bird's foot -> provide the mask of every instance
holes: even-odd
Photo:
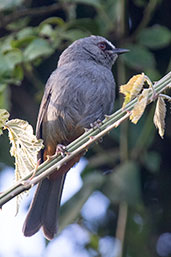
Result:
[[[99,119],[98,118],[95,122],[91,123],[90,124],[90,128],[93,128],[95,131],[95,129],[99,129],[100,131],[100,126],[102,125],[102,121]]]
[[[61,144],[58,144],[56,148],[56,153],[54,154],[59,155],[59,154],[63,157],[65,157],[68,153],[66,146]]]
[[[58,144],[56,148],[55,154],[51,155],[47,155],[47,160],[50,161],[50,160],[55,158],[56,157],[60,155],[63,157],[64,157],[68,154],[69,154],[65,145],[59,144]]]

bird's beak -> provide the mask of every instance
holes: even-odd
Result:
[[[130,50],[122,48],[115,48],[111,51],[114,53],[119,54],[117,55],[129,52]]]

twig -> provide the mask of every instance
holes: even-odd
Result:
[[[118,257],[122,257],[123,255],[123,249],[125,236],[126,224],[127,220],[128,204],[125,202],[121,202],[119,205],[119,211],[117,223],[116,234],[116,238],[120,240],[121,244],[121,247],[120,252]]]
[[[122,108],[117,111],[111,115],[106,117],[101,126],[95,129],[90,129],[77,139],[67,146],[67,150],[70,154],[64,157],[60,156],[55,157],[49,161],[47,161],[40,165],[36,173],[36,174],[32,180],[27,180],[32,176],[34,171],[31,172],[21,180],[15,183],[15,184],[0,195],[0,208],[7,202],[22,192],[30,188],[52,173],[53,173],[54,169],[58,169],[68,161],[80,153],[86,150],[91,145],[98,140],[108,133],[114,128],[116,127],[127,118],[128,118],[130,114],[129,111],[131,111],[138,99],[136,98],[127,104],[124,110]],[[164,77],[153,85],[157,94],[163,91],[168,87],[171,86],[171,72]],[[152,90],[149,96],[149,100],[152,95]]]
[[[131,37],[131,40],[136,37],[139,32],[148,25],[149,22],[152,17],[152,13],[153,13],[158,3],[158,1],[156,0],[150,0],[147,6],[144,11],[144,15],[141,21],[141,23],[140,23]]]
[[[31,8],[21,9],[9,14],[10,15],[4,16],[6,15],[1,15],[0,24],[0,28],[4,28],[5,27],[10,23],[15,21],[20,18],[27,16],[37,16],[42,15],[59,10],[64,7],[62,3],[57,3],[49,6],[44,6],[37,8]]]

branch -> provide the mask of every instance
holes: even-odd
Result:
[[[157,6],[158,2],[157,0],[150,0],[145,9],[144,12],[143,19],[142,17],[141,22],[136,29],[133,34],[132,36],[131,34],[131,39],[135,38],[140,31],[147,26],[151,19],[152,18],[152,14]]]
[[[7,202],[19,194],[29,189],[34,185],[38,183],[43,179],[53,173],[54,169],[59,169],[63,165],[70,160],[75,156],[89,148],[92,144],[100,139],[105,135],[109,133],[112,129],[117,127],[126,119],[130,116],[130,112],[133,108],[137,101],[137,97],[128,103],[124,109],[120,109],[111,115],[106,117],[105,119],[99,127],[95,129],[94,128],[90,129],[81,136],[67,146],[67,150],[68,154],[64,157],[60,156],[55,157],[48,161],[46,161],[40,165],[35,174],[35,171],[30,172],[29,174],[19,181],[18,181],[12,186],[0,195],[0,208]],[[166,88],[171,87],[171,72],[154,84],[154,90],[158,95],[166,89]],[[152,98],[153,90],[151,90],[149,97],[149,103],[156,100]],[[29,180],[32,176],[33,178]]]
[[[47,14],[51,12],[53,12],[61,9],[62,7],[63,9],[63,4],[59,3],[54,4],[49,6],[44,6],[37,8],[33,8],[21,9],[10,14],[6,16],[2,15],[2,13],[1,12],[0,23],[0,28],[3,28],[7,26],[8,24],[13,22],[20,18],[27,16],[37,16]]]

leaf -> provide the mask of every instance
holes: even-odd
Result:
[[[163,98],[159,96],[157,102],[154,116],[153,121],[155,125],[159,132],[159,136],[160,134],[161,138],[163,138],[165,130],[165,121],[166,111],[166,107],[165,102]]]
[[[10,151],[11,155],[15,157],[15,173],[16,181],[23,178],[26,175],[36,167],[37,161],[37,155],[41,148],[43,148],[43,143],[42,139],[37,139],[35,135],[33,133],[33,129],[31,125],[26,121],[18,119],[14,119],[12,120],[11,120],[6,123],[6,127],[8,130],[9,134],[9,138],[12,145]],[[17,210],[18,212],[18,208],[19,200],[21,198],[17,198]]]
[[[2,130],[5,125],[5,124],[9,117],[10,116],[7,110],[3,109],[0,109],[0,135],[3,133]]]
[[[135,163],[137,162],[127,161],[115,167],[114,172],[110,175],[108,176],[108,180],[107,180],[102,188],[102,192],[114,203],[119,203],[125,201],[130,204],[135,205],[140,201],[140,194],[141,190],[139,172],[139,166]]]
[[[0,83],[0,108],[5,109],[9,109],[10,107],[10,95],[9,88],[6,83]]]
[[[0,76],[3,75],[5,74],[3,73],[7,73],[10,69],[9,64],[6,59],[4,55],[1,53],[0,54]]]
[[[122,57],[127,65],[132,68],[136,70],[142,70],[146,71],[146,69],[150,68],[154,68],[155,66],[155,60],[153,54],[146,48],[140,45],[136,44],[130,44],[123,46],[131,51]]]
[[[147,4],[146,0],[134,0],[134,4],[140,7],[146,6]]]
[[[13,40],[13,36],[11,35],[7,36],[9,37],[5,37],[3,41],[1,41],[1,45],[0,50],[2,54],[4,52],[12,49],[11,42]]]
[[[154,49],[161,48],[167,46],[171,41],[171,34],[170,30],[163,26],[157,25],[154,26],[149,28],[147,28],[143,29],[138,36],[139,43],[152,49]]]
[[[8,31],[12,31],[10,32],[14,31],[14,33],[17,31],[21,30],[23,28],[27,27],[28,24],[30,20],[29,16],[25,16],[25,17],[21,19],[17,19],[11,23],[10,22],[7,26]]]
[[[104,182],[106,178],[107,177],[103,176],[98,172],[94,172],[87,176],[85,176],[84,183],[80,190],[70,199],[62,206],[61,211],[61,217],[58,232],[60,232],[69,224],[73,223],[78,216],[82,207],[92,193],[96,190],[101,187],[101,186]],[[67,211],[70,210],[69,212]]]
[[[68,40],[74,41],[81,38],[85,37],[90,36],[90,33],[82,30],[76,29],[71,29],[67,31],[62,31],[60,34],[61,37]]]
[[[5,1],[0,1],[0,10],[4,10],[13,8],[18,6],[22,4],[21,3],[25,0],[7,0]]]
[[[42,24],[40,31],[40,35],[42,36],[46,36],[51,37],[54,33],[54,29],[53,31],[52,25],[48,24]]]
[[[159,169],[161,162],[161,157],[159,153],[154,151],[147,151],[149,152],[145,152],[144,156],[141,157],[143,157],[142,159],[147,169],[152,172],[159,172],[160,169]]]
[[[26,121],[18,119],[12,119],[6,123],[6,126],[9,132],[9,136],[11,144],[12,144],[11,149],[10,151],[11,155],[15,157],[16,171],[16,178],[17,180],[24,177],[26,175],[32,170],[34,169],[37,163],[37,154],[43,146],[43,142],[41,139],[37,139],[35,135],[33,133],[33,129],[31,125]]]
[[[22,52],[18,49],[13,49],[9,50],[6,54],[5,52],[5,58],[9,68],[9,69],[13,70],[16,65],[22,62],[23,58]]]
[[[52,48],[48,42],[49,41],[47,41],[43,39],[38,38],[36,39],[35,39],[28,45],[24,51],[24,54],[25,60],[30,61],[31,61],[37,58],[37,57],[50,55],[52,52]]]
[[[148,89],[143,89],[143,92],[139,95],[138,100],[133,109],[131,113],[130,119],[135,125],[141,117],[144,112],[145,109],[148,102],[148,99],[149,93],[151,89],[150,88]]]
[[[122,107],[124,108],[127,103],[129,102],[139,94],[142,89],[143,86],[146,78],[143,72],[142,74],[136,75],[131,78],[128,82],[129,83],[120,86],[120,93],[121,93],[125,95],[125,99]]]
[[[33,35],[29,35],[31,36],[27,36],[23,38],[15,40],[12,40],[11,43],[12,47],[17,48],[23,49],[24,48],[28,46],[36,37]]]
[[[90,239],[90,241],[87,246],[90,247],[96,251],[98,251],[99,243],[99,236],[96,234],[91,234]]]
[[[40,27],[41,30],[42,26],[44,26],[44,24],[50,24],[54,25],[63,26],[65,23],[63,19],[59,17],[51,17],[44,20],[44,21],[40,23],[39,27]]]
[[[37,29],[32,27],[27,26],[27,27],[24,28],[18,31],[17,36],[17,40],[25,39],[25,38],[33,36],[36,36],[35,30]]]
[[[11,72],[15,67],[18,64],[22,62],[22,57],[23,59],[22,52],[18,49],[13,49],[11,50],[10,50],[5,53],[4,54],[0,53],[0,75],[5,78],[11,78],[12,74]]]
[[[67,29],[69,30],[71,28],[77,29],[77,28],[83,31],[86,31],[90,33],[91,34],[100,34],[99,29],[99,27],[96,19],[92,19],[94,20],[87,18],[79,18],[81,19],[71,20],[68,22],[67,23]]]
[[[14,70],[13,72],[13,76],[16,81],[16,84],[20,84],[21,82],[22,79],[23,81],[24,74],[23,70],[21,66],[17,65]]]

